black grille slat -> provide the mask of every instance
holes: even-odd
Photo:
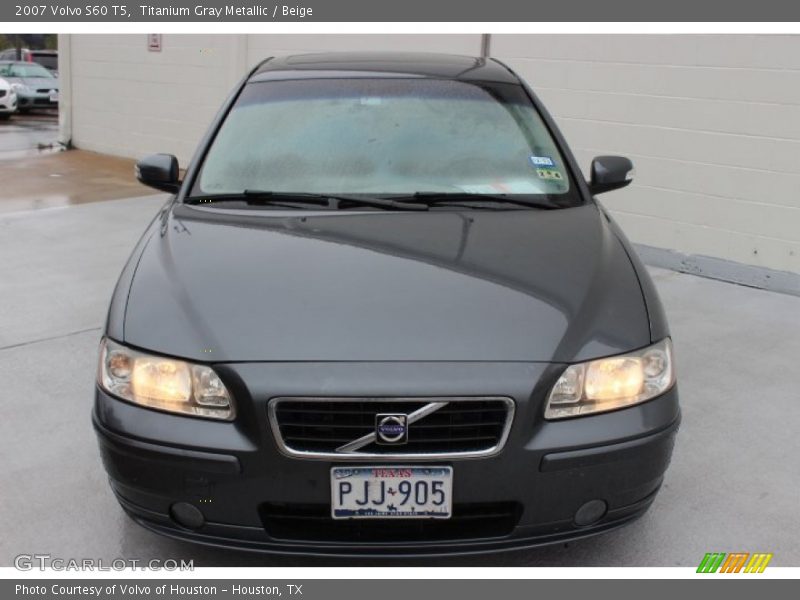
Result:
[[[389,542],[473,539],[501,537],[509,535],[520,520],[523,508],[517,503],[509,502],[454,504],[452,517],[448,519],[428,519],[334,520],[330,518],[330,505],[313,505],[265,503],[258,508],[265,529],[270,538],[297,541],[360,542],[384,543]]]
[[[336,442],[342,444],[352,441],[355,437],[347,435],[337,436],[333,434],[326,434],[323,439],[318,435],[291,434],[283,437],[287,441],[309,441],[313,442],[326,441]]]
[[[496,439],[496,436],[486,435],[481,436],[475,435],[470,436],[466,436],[459,438],[454,436],[451,438],[455,441],[492,441]],[[441,441],[441,438],[435,437],[415,437],[413,441],[423,443],[430,442],[432,443]]]
[[[273,418],[284,444],[290,450],[300,452],[335,453],[337,448],[374,431],[376,415],[380,413],[396,413],[409,415],[432,402],[449,402],[445,406],[409,425],[408,442],[400,445],[371,444],[356,450],[354,454],[439,454],[481,452],[489,450],[499,445],[503,439],[511,409],[510,402],[500,399],[427,399],[399,400],[390,399],[375,401],[352,400],[280,399],[274,407]]]
[[[328,427],[340,429],[365,429],[365,425],[357,424],[323,422],[313,424],[314,427]],[[281,422],[281,428],[290,427],[305,427],[309,426],[309,422],[295,421],[287,421],[285,420]],[[366,428],[371,430],[371,426]]]
[[[456,428],[475,427],[479,427],[486,424],[485,422],[469,422],[467,423],[450,423],[446,425],[447,427]],[[414,424],[416,429],[420,429],[439,428],[445,425],[439,424],[430,424],[426,422],[419,422]]]

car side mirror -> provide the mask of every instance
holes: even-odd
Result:
[[[589,187],[592,194],[598,194],[621,188],[628,185],[632,182],[634,173],[634,167],[632,161],[626,157],[618,156],[599,156],[594,158],[591,164],[591,178],[589,182]]]
[[[167,154],[154,154],[145,157],[136,163],[135,171],[137,180],[143,184],[159,190],[172,193],[178,193],[181,183],[179,179],[179,167],[177,158],[173,155]]]

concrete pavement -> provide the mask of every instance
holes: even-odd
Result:
[[[56,110],[38,110],[25,114],[16,113],[7,120],[0,121],[0,160],[5,160],[28,157],[38,156],[56,151],[60,148],[57,142],[58,134],[58,116]]]
[[[164,196],[122,200],[0,215],[0,451],[0,565],[8,566],[19,553],[45,553],[65,558],[192,558],[197,566],[400,564],[498,566],[695,566],[708,551],[774,552],[773,566],[800,566],[798,503],[800,497],[797,425],[800,421],[796,366],[800,351],[800,298],[659,270],[653,271],[670,319],[675,345],[684,418],[672,463],[659,497],[644,518],[628,527],[597,538],[554,547],[489,556],[415,561],[365,561],[276,557],[210,549],[161,538],[138,527],[123,515],[108,488],[89,421],[97,346],[109,298],[118,273],[147,222],[154,216]]]
[[[49,208],[154,194],[155,191],[140,184],[134,178],[134,160],[109,156],[81,150],[71,150],[62,152],[49,152],[33,160],[26,158],[3,160],[0,152],[0,205],[0,214],[35,209]]]
[[[5,213],[148,195],[157,192],[138,183],[133,176],[135,160],[79,150],[63,151],[57,143],[58,130],[57,117],[54,111],[37,111],[25,115],[17,114],[7,121],[0,121],[0,213]]]

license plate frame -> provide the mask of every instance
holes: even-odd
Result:
[[[351,466],[333,466],[330,471],[330,487],[331,519],[338,520],[372,519],[391,520],[416,519],[449,519],[452,515],[452,495],[453,467],[448,465],[355,465]],[[349,502],[344,503],[341,486],[341,482],[350,482],[353,493],[361,496],[361,500],[371,499],[357,509],[358,503],[348,497]],[[405,510],[397,510],[402,507],[399,500],[406,493],[400,491],[400,484],[404,481],[408,481],[411,487]],[[384,482],[383,489],[377,494],[377,487],[372,487],[372,482]],[[376,495],[382,496],[386,501],[375,504]],[[394,504],[394,497],[398,495],[398,505],[393,509],[388,506]],[[434,496],[442,498],[442,503],[436,506]],[[428,502],[417,502],[423,494]],[[426,482],[424,486],[418,487],[418,482]],[[434,486],[434,482],[441,482],[440,486]],[[418,505],[425,510],[417,511]],[[370,482],[364,487],[364,481]],[[414,510],[408,510],[409,505]]]

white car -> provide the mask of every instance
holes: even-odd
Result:
[[[13,113],[17,111],[17,96],[15,91],[10,84],[4,79],[0,78],[0,120],[7,120]]]

